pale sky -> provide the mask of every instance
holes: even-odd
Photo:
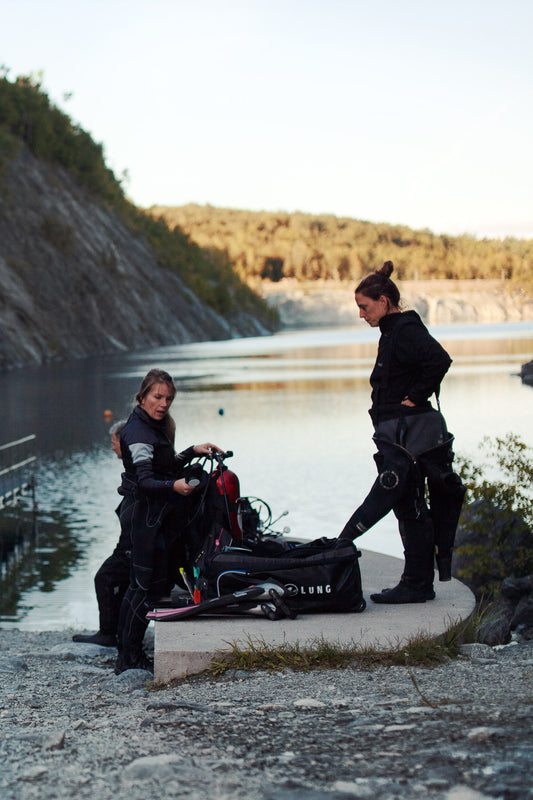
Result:
[[[43,72],[43,86],[53,101],[103,145],[106,161],[118,177],[127,169],[126,194],[139,206],[197,203],[239,209],[325,213],[429,229],[437,233],[533,237],[533,1],[525,0],[151,0],[0,0],[0,62],[10,69],[9,78]]]

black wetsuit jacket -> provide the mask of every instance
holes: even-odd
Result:
[[[136,405],[121,433],[120,440],[124,469],[121,492],[127,494],[135,493],[168,500],[177,498],[173,488],[174,481],[184,476],[184,468],[195,456],[194,448],[190,447],[176,455],[172,444],[165,433],[166,422],[155,420],[140,407]]]
[[[441,345],[432,337],[416,312],[411,310],[384,315],[379,323],[381,334],[376,362],[370,377],[372,389],[372,406],[370,413],[374,424],[404,415],[419,413],[432,408],[428,398],[434,393],[438,393],[441,381],[452,363],[451,358]],[[415,409],[400,404],[407,396],[415,405]]]

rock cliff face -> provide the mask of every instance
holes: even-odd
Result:
[[[53,359],[76,358],[126,349],[130,350],[167,344],[267,333],[260,321],[243,312],[229,322],[200,302],[185,286],[177,274],[158,265],[152,251],[128,229],[116,214],[105,209],[66,170],[35,159],[26,148],[7,166],[0,177],[0,368]]]
[[[426,324],[431,325],[458,323],[492,323],[533,319],[533,299],[508,293],[504,283],[499,281],[467,280],[461,281],[430,280],[398,282],[405,307],[416,309]],[[307,284],[300,284],[295,281],[283,280],[278,283],[263,282],[261,291],[268,303],[278,309],[283,326],[295,328],[327,326],[331,327],[361,324],[354,301],[354,285],[344,285],[334,282],[318,282]]]

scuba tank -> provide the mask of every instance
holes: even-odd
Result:
[[[238,476],[223,464],[219,463],[212,476],[211,479],[216,488],[217,493],[222,497],[222,507],[226,513],[232,535],[235,539],[242,540],[242,530],[239,524],[237,512],[237,502],[240,496],[240,486]]]

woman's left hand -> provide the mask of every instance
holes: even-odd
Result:
[[[413,407],[416,405],[407,397],[402,400],[401,404],[409,407]]]
[[[213,452],[223,453],[224,451],[216,445],[210,442],[198,445],[195,445],[193,449],[196,455],[212,455]]]
[[[187,496],[195,491],[197,487],[195,486],[190,486],[184,478],[176,480],[173,485],[173,490],[177,493],[183,496]]]

